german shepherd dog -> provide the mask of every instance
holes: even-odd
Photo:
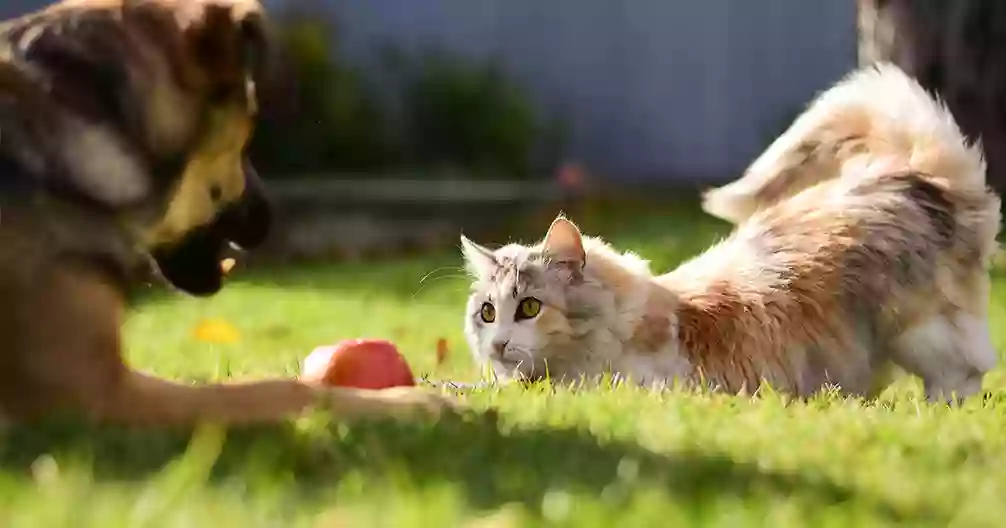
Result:
[[[251,249],[262,241],[270,228],[270,210],[259,179],[243,153],[257,115],[257,88],[267,73],[272,50],[264,10],[254,0],[68,0],[0,25],[0,299],[0,414],[5,420],[28,421],[61,412],[98,422],[132,425],[192,425],[203,421],[231,424],[276,422],[325,402],[339,418],[428,416],[452,405],[445,398],[424,390],[407,388],[372,391],[318,387],[287,379],[195,386],[163,380],[131,369],[122,361],[120,328],[130,286],[155,274],[191,295],[212,295],[222,288],[221,256],[229,243]]]

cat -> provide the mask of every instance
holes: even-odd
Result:
[[[865,74],[837,88],[846,91],[886,86],[873,95],[913,103],[912,123],[941,120],[944,134],[914,137],[930,131],[907,125],[903,134],[935,151],[930,174],[907,168],[897,148],[863,154],[857,162],[837,163],[834,176],[762,207],[743,219],[726,239],[667,274],[655,275],[639,255],[618,251],[598,237],[584,236],[572,221],[560,215],[537,245],[511,244],[492,250],[461,236],[462,253],[473,281],[464,330],[474,358],[502,381],[549,379],[562,383],[588,381],[608,373],[650,387],[678,382],[737,393],[756,390],[766,382],[776,390],[804,398],[830,386],[849,396],[874,397],[889,384],[892,364],[922,377],[927,400],[950,403],[980,392],[984,375],[997,364],[997,355],[990,338],[987,311],[990,292],[988,267],[999,226],[999,197],[986,188],[981,149],[967,144],[936,100],[922,96],[890,70],[878,70],[880,79]],[[873,113],[888,110],[882,106],[848,113],[848,119],[877,119]],[[867,128],[863,132],[887,134],[886,128]]]
[[[805,111],[752,163],[738,180],[702,193],[702,207],[708,214],[736,224],[761,209],[818,183],[837,177],[845,163],[860,163],[884,157],[899,164],[902,169],[923,172],[934,178],[973,179],[966,184],[975,187],[984,186],[986,168],[980,148],[965,141],[955,119],[942,102],[934,98],[916,80],[893,63],[880,62],[855,70],[814,99]]]

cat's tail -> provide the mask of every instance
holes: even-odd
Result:
[[[826,180],[838,177],[855,177],[858,171],[842,170],[852,163],[872,163],[882,161],[893,168],[927,174],[943,186],[965,194],[982,195],[986,188],[986,167],[981,146],[966,139],[946,106],[898,67],[886,62],[857,70],[817,97],[783,134],[772,143],[748,168],[740,179],[704,193],[701,204],[707,213],[734,223],[739,223],[761,209]]]

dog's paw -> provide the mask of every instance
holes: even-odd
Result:
[[[390,415],[408,417],[418,415],[439,416],[444,412],[455,412],[461,409],[461,404],[458,400],[452,399],[432,389],[408,387],[399,387],[374,392],[376,393],[371,397],[379,398],[382,404]]]

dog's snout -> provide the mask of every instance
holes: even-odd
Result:
[[[163,276],[176,287],[193,295],[213,295],[222,287],[222,274],[220,261],[227,244],[231,243],[245,249],[256,248],[266,239],[271,227],[271,207],[266,197],[264,187],[252,168],[246,163],[246,185],[241,197],[221,210],[212,222],[189,231],[184,238],[172,244],[153,249],[152,253]]]
[[[250,249],[258,246],[265,240],[271,228],[272,220],[272,208],[267,198],[264,186],[255,170],[250,163],[244,162],[245,188],[240,198],[226,207],[220,214],[219,221],[222,236],[228,240],[245,249]]]

